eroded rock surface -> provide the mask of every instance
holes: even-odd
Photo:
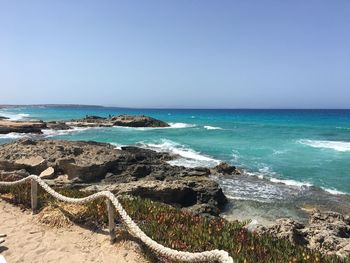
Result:
[[[142,115],[141,116],[123,115],[117,116],[111,116],[107,118],[96,116],[86,116],[85,118],[78,120],[72,120],[67,122],[63,121],[51,121],[47,122],[39,121],[14,121],[0,116],[0,134],[17,133],[23,133],[42,134],[44,129],[63,130],[67,130],[72,129],[76,127],[111,127],[115,126],[136,127],[169,127],[169,124],[163,121],[150,117]]]
[[[115,126],[134,127],[169,127],[169,124],[163,121],[150,117],[142,115],[138,116],[134,115],[127,115],[123,114],[125,115],[112,116],[105,118],[97,116],[86,116],[85,118],[78,120],[73,120],[67,123],[68,125],[78,127],[111,127]]]
[[[322,212],[315,210],[310,215],[308,224],[302,224],[290,219],[278,219],[274,225],[268,227],[264,226],[258,226],[256,230],[258,234],[269,234],[277,238],[289,239],[292,243],[300,245],[305,245],[313,250],[319,251],[324,254],[335,254],[341,257],[344,257],[350,254],[350,217],[334,212]]]
[[[203,211],[208,214],[217,215],[222,207],[227,201],[219,185],[209,177],[211,170],[204,168],[188,168],[177,166],[172,166],[166,162],[176,157],[167,153],[163,153],[131,146],[118,149],[109,144],[93,142],[79,142],[44,140],[33,140],[25,139],[0,146],[0,170],[4,177],[12,178],[24,177],[31,173],[43,176],[50,184],[63,187],[78,187],[88,190],[110,190],[116,193],[131,194],[149,198],[183,207],[192,207],[197,211]],[[23,171],[14,177],[18,170]]]
[[[27,133],[42,134],[42,129],[46,129],[47,127],[46,123],[45,122],[37,121],[11,121],[7,119],[0,119],[0,134],[17,133]]]

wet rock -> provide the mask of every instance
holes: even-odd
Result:
[[[221,163],[215,167],[211,169],[211,173],[217,175],[219,174],[224,175],[239,175],[241,174],[240,170],[239,170],[234,166],[229,165],[228,163],[223,162]]]

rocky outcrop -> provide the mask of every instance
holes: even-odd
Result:
[[[114,126],[118,126],[137,127],[170,127],[168,126],[170,125],[165,122],[146,116],[142,115],[140,116],[124,115],[120,115],[118,116],[114,116],[110,119]]]
[[[310,215],[308,225],[302,224],[290,219],[278,219],[276,223],[269,227],[263,226],[258,226],[256,230],[257,234],[269,234],[277,238],[289,239],[293,244],[304,245],[313,250],[319,251],[324,254],[335,254],[341,257],[344,257],[350,254],[350,217],[334,212],[327,212],[313,211]]]
[[[63,121],[51,121],[47,122],[39,121],[13,121],[6,118],[0,116],[0,134],[17,133],[24,133],[43,134],[42,129],[65,130],[73,129],[75,127],[111,127],[115,126],[134,127],[167,127],[169,126],[166,122],[142,115],[143,116],[122,115],[106,118],[97,116],[86,116],[85,118],[78,120],[72,120],[67,122]]]
[[[210,170],[211,173],[215,175],[240,175],[241,173],[241,172],[237,167],[233,166],[230,165],[224,162],[223,162],[211,169]]]
[[[42,129],[46,129],[47,127],[46,123],[39,121],[26,121],[24,122],[20,121],[0,120],[0,134],[17,133],[29,133],[42,134]]]
[[[49,121],[51,122],[47,122],[47,127],[48,129],[57,130],[68,130],[73,128],[71,127],[64,122],[60,121]]]
[[[110,127],[114,126],[133,127],[170,127],[167,123],[157,119],[150,117],[142,115],[138,116],[132,115],[120,115],[116,116],[110,116],[109,118],[105,118],[97,116],[86,116],[85,118],[78,120],[73,120],[66,123],[71,126],[82,127]]]
[[[87,190],[110,190],[119,194],[132,194],[191,209],[192,206],[195,211],[216,215],[227,201],[221,189],[217,183],[209,178],[210,170],[205,168],[188,168],[177,166],[172,166],[166,162],[176,157],[166,153],[162,153],[130,146],[117,149],[109,144],[93,142],[77,142],[42,140],[27,140],[18,141],[0,146],[0,171],[7,173],[14,173],[21,169],[29,173],[37,174],[48,180],[50,184],[62,187],[77,187]]]

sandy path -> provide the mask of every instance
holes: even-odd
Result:
[[[22,211],[17,207],[10,204],[0,199],[0,233],[7,234],[5,243],[0,245],[0,252],[6,259],[8,263],[20,262],[23,263],[41,262],[39,263],[60,262],[64,263],[73,262],[114,262],[145,263],[147,262],[140,253],[139,248],[131,241],[111,245],[109,241],[109,236],[93,232],[74,225],[68,228],[58,229],[45,226],[35,222],[35,217],[28,211]]]

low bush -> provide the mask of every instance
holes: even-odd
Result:
[[[199,216],[180,210],[168,205],[137,197],[121,197],[120,201],[128,213],[138,224],[145,233],[158,242],[166,246],[179,250],[194,252],[216,249],[226,250],[234,258],[235,262],[240,262],[244,263],[249,262],[289,262],[293,263],[310,262],[323,262],[327,263],[350,262],[350,256],[345,259],[341,259],[335,256],[322,256],[321,254],[303,247],[294,245],[287,240],[276,240],[267,235],[259,236],[246,230],[244,227],[247,222],[229,222],[221,218],[213,218],[211,219]],[[87,207],[74,219],[81,223],[105,225],[108,221],[106,207],[102,198],[85,205]],[[29,208],[30,206],[30,183],[12,187],[0,187],[1,196],[11,202]],[[38,192],[39,207],[43,207],[49,204],[57,201],[41,188]],[[54,189],[65,196],[74,197],[84,197],[93,193],[84,192],[72,189]],[[164,262],[171,262],[166,259],[160,259]]]

